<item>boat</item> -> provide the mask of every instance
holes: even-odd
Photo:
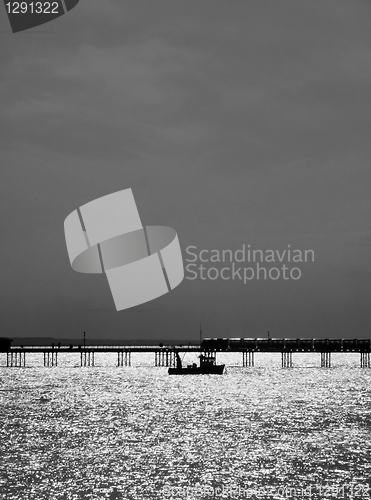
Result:
[[[200,364],[198,367],[196,363],[194,363],[185,367],[182,366],[182,362],[178,352],[175,351],[177,363],[177,367],[172,367],[168,369],[168,374],[173,375],[180,375],[203,374],[223,374],[225,366],[224,364],[220,365],[217,365],[215,356],[205,355],[200,355]]]

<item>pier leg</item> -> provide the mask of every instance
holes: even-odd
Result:
[[[43,355],[44,367],[52,367],[57,366],[57,352],[51,351],[53,352],[44,352]]]
[[[168,351],[166,354],[166,367],[170,367],[175,366],[174,363],[174,353],[172,351]]]
[[[243,351],[243,367],[254,367],[254,351]]]
[[[52,352],[51,355],[51,366],[57,366],[57,352]]]
[[[321,367],[324,368],[330,368],[331,366],[331,352],[322,352],[321,355]]]
[[[123,367],[123,366],[127,366],[127,351],[125,351],[123,350],[118,353],[118,366]]]
[[[89,366],[94,366],[95,362],[95,354],[93,351],[89,351],[83,350],[85,351],[81,351],[80,356],[80,365],[86,367],[86,366],[91,367]],[[120,359],[119,354],[118,356],[118,365],[120,361]]]
[[[123,350],[118,352],[118,365],[119,367],[123,367],[125,363],[125,366],[127,366],[127,351],[123,351]],[[124,353],[125,355],[125,362],[124,359]]]
[[[361,368],[370,368],[370,353],[368,352],[361,352],[360,355],[360,364]]]
[[[291,368],[293,367],[292,356],[292,351],[288,351],[290,352],[282,352],[281,354],[281,358],[282,368]]]
[[[85,350],[80,352],[80,365],[81,367],[85,366],[83,367],[89,366],[87,367],[95,366],[95,352],[93,351],[87,351]],[[118,366],[120,366],[120,352],[118,352]]]
[[[25,367],[26,365],[26,360],[25,353],[23,352],[7,352],[7,367]]]
[[[169,365],[169,351],[165,350],[167,351],[159,351],[158,354],[158,362],[157,366],[164,367],[166,366],[167,368]]]

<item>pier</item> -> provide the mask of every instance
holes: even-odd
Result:
[[[321,368],[331,368],[331,353],[360,353],[360,368],[371,368],[371,339],[317,339],[299,338],[295,339],[277,338],[270,338],[268,334],[268,338],[207,338],[202,342],[201,346],[203,350],[212,350],[215,352],[242,352],[244,367],[254,367],[254,354],[260,352],[265,353],[281,352],[281,364],[282,368],[291,368],[294,366],[293,361],[293,353],[320,353],[320,364]]]
[[[91,367],[95,366],[95,355],[101,353],[117,353],[117,367],[128,367],[132,366],[131,353],[154,353],[154,366],[161,367],[172,367],[176,366],[176,358],[174,346],[157,347],[155,346],[98,346],[62,346],[58,347],[32,346],[25,346],[21,347],[11,347],[7,350],[0,350],[6,353],[6,367],[26,367],[26,354],[32,354],[39,353],[43,355],[43,363],[44,367],[54,367],[58,366],[58,356],[64,353],[77,354],[80,356],[80,367]],[[180,347],[176,347],[177,351],[197,353],[203,352],[198,344],[197,346]]]
[[[81,367],[95,367],[95,356],[101,353],[117,353],[117,367],[132,367],[132,353],[154,353],[154,367],[176,367],[176,359],[175,350],[181,353],[193,353],[216,356],[217,352],[230,353],[242,353],[242,366],[246,368],[253,368],[255,364],[255,356],[259,353],[281,353],[281,368],[294,368],[293,353],[320,353],[320,368],[331,368],[331,353],[360,353],[360,368],[371,368],[371,339],[277,339],[273,338],[263,339],[243,338],[239,339],[225,338],[206,338],[200,344],[184,346],[83,346],[32,346],[12,347],[8,343],[5,348],[0,346],[0,352],[6,353],[6,367],[26,367],[26,354],[31,354],[39,353],[43,355],[43,367],[58,367],[58,356],[63,353],[79,355]]]

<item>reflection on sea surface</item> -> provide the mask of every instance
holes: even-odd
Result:
[[[27,368],[0,368],[0,435],[0,499],[136,499],[289,498],[370,498],[371,456],[371,369],[359,369],[359,354],[333,354],[331,369],[319,369],[319,354],[294,354],[294,369],[281,369],[278,354],[256,354],[255,368],[242,368],[240,354],[218,354],[218,362],[226,362],[228,374],[220,376],[167,376],[167,369],[153,367],[153,355],[133,354],[133,367],[115,368],[115,354],[97,355],[95,367],[79,368],[79,354],[60,354],[58,368],[42,368],[42,354],[27,355]],[[188,362],[196,360],[189,354]]]

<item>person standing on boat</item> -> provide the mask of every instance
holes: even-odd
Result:
[[[179,353],[175,348],[174,351],[176,355],[176,359],[177,369],[180,370],[182,369],[182,363]]]

